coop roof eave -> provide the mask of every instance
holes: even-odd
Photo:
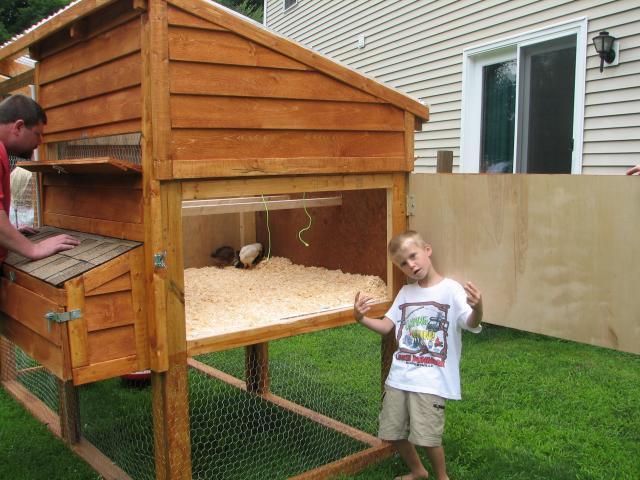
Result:
[[[0,61],[14,57],[23,55],[25,50],[30,46],[59,31],[69,25],[79,20],[97,10],[116,2],[116,0],[78,0],[68,5],[50,16],[37,23],[21,34],[13,38],[0,47]]]

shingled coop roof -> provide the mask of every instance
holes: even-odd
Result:
[[[81,243],[73,249],[56,254],[40,260],[32,261],[11,251],[5,260],[6,264],[55,286],[61,285],[65,282],[90,270],[142,244],[141,243],[51,227],[43,227],[38,233],[29,238],[36,243],[52,236],[64,233],[71,235],[79,239]]]

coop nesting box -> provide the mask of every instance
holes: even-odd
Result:
[[[42,224],[112,246],[113,257],[88,253],[77,259],[73,250],[48,267],[47,276],[37,276],[38,266],[19,258],[3,266],[2,333],[60,377],[81,384],[151,367],[160,377],[157,408],[182,419],[159,440],[167,469],[185,450],[181,431],[189,425],[184,391],[187,356],[219,349],[258,344],[267,340],[352,322],[350,310],[302,319],[299,323],[212,338],[186,340],[185,328],[184,285],[185,246],[194,240],[183,229],[185,202],[199,201],[202,211],[219,207],[219,198],[289,194],[298,202],[302,193],[344,192],[340,201],[357,207],[343,209],[339,231],[360,239],[362,257],[378,256],[391,291],[401,285],[384,256],[385,240],[406,228],[406,173],[413,169],[413,133],[428,116],[427,108],[411,98],[275,34],[229,10],[207,0],[80,0],[0,49],[0,68],[26,53],[37,62],[34,74],[22,76],[35,84],[37,98],[49,117],[39,161],[25,166],[40,174]],[[322,242],[335,237],[331,214],[327,216]],[[331,257],[346,259],[354,255],[333,243]],[[380,233],[375,252],[366,249],[372,229]],[[29,308],[16,307],[12,302],[19,297],[33,305]],[[306,261],[323,265],[324,260],[311,254]]]

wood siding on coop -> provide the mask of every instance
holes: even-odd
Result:
[[[169,11],[169,70],[171,118],[171,156],[174,162],[174,177],[218,176],[366,171],[389,171],[405,169],[405,115],[403,110],[379,98],[333,78],[302,63],[217,25],[172,7]]]

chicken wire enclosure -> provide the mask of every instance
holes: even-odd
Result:
[[[127,162],[137,165],[141,165],[141,133],[133,133],[129,134],[125,134],[78,139],[72,140],[55,142],[47,145],[47,159],[65,160],[108,157]]]
[[[249,387],[246,378],[255,377],[257,372],[246,365],[244,349],[234,349],[199,356],[190,360],[188,379],[192,477],[196,479],[286,479],[382,444],[375,436],[380,399],[380,352],[378,336],[357,326],[339,328],[275,341],[270,344],[269,392],[265,392],[266,385]],[[133,479],[155,479],[151,387],[125,383],[119,380],[108,380],[79,387],[82,435],[113,461]]]

